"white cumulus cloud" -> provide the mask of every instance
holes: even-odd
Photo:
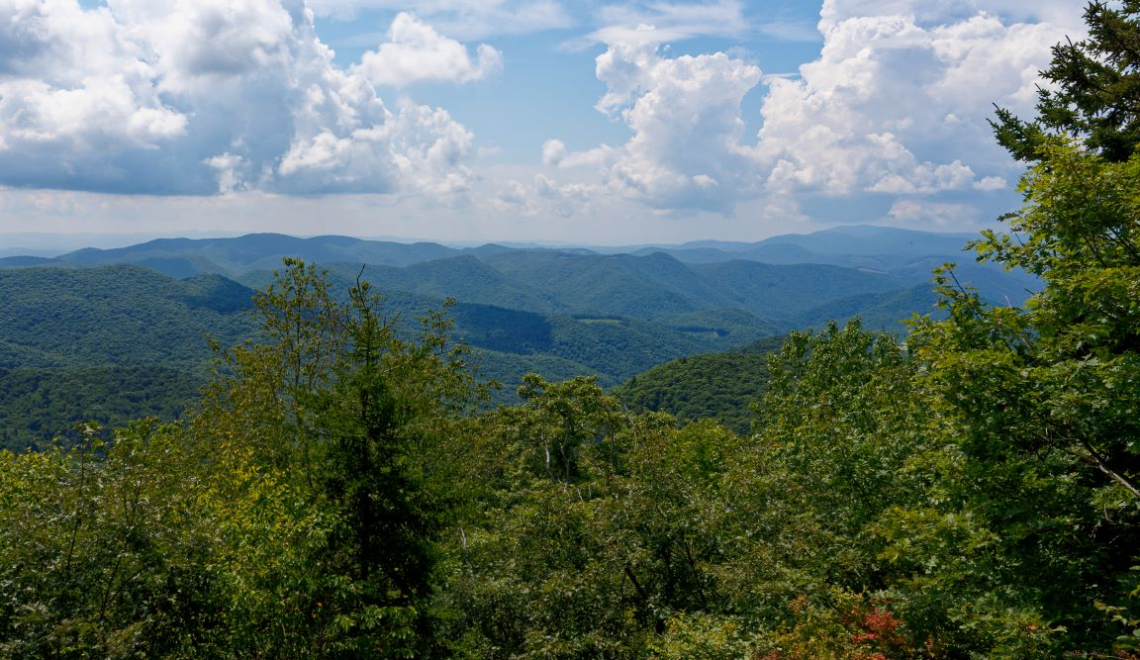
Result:
[[[754,187],[756,169],[741,140],[745,124],[740,115],[742,98],[761,81],[761,69],[723,54],[672,57],[664,56],[653,38],[627,42],[614,43],[597,59],[596,76],[607,84],[607,92],[597,104],[597,109],[629,127],[634,136],[621,147],[604,146],[583,152],[567,153],[560,141],[548,141],[543,151],[546,162],[563,166],[601,165],[608,187],[622,195],[657,207],[708,208],[722,209],[733,201],[733,192]]]
[[[312,13],[301,0],[111,0],[97,9],[83,9],[76,0],[0,0],[0,185],[131,193],[176,194],[215,194],[254,189],[289,194],[414,191],[447,192],[464,191],[472,174],[462,163],[472,150],[472,134],[443,110],[407,103],[390,110],[364,75],[335,67],[332,54],[315,33]],[[468,77],[498,61],[489,55],[477,59]],[[412,22],[404,26],[427,34],[431,28]]]
[[[721,53],[672,57],[660,43],[672,32],[645,25],[634,28],[616,18],[638,15],[635,9],[612,10],[615,30],[597,33],[608,38],[607,50],[597,58],[597,77],[608,86],[596,109],[629,127],[633,137],[624,144],[570,152],[559,140],[548,141],[543,150],[543,163],[564,168],[590,165],[599,167],[610,190],[657,208],[699,208],[728,212],[743,200],[764,198],[774,207],[795,209],[794,200],[817,199],[868,201],[867,207],[890,208],[890,199],[929,200],[896,207],[890,218],[918,218],[915,208],[935,209],[941,217],[962,206],[961,197],[1006,190],[1020,168],[994,140],[988,121],[996,103],[1026,117],[1033,115],[1040,70],[1049,64],[1052,44],[1081,35],[1079,16],[1059,0],[1046,0],[1030,8],[1010,0],[951,0],[933,3],[916,0],[824,0],[818,25],[823,44],[818,58],[801,66],[798,75],[762,77],[759,68],[737,57]],[[741,108],[747,94],[764,82],[758,106]],[[738,6],[731,2],[709,2],[728,17]],[[754,139],[744,133],[745,119],[760,127]],[[676,25],[698,25],[680,12]],[[945,204],[936,200],[957,196],[959,201]]]
[[[500,52],[485,44],[478,45],[476,58],[472,58],[463,44],[443,36],[411,14],[401,13],[394,18],[388,33],[389,40],[376,50],[365,53],[360,64],[353,69],[377,85],[400,86],[423,81],[464,83],[482,79],[502,69],[502,57]]]
[[[545,140],[542,150],[542,160],[544,165],[560,165],[565,159],[567,155],[567,147],[561,140],[553,139]]]
[[[862,192],[927,195],[947,191],[971,189],[992,190],[1013,163],[995,143],[988,122],[995,103],[1031,115],[1039,70],[1049,62],[1051,45],[1065,38],[1062,28],[1043,23],[1006,23],[995,14],[980,11],[970,3],[921,3],[910,0],[859,1],[826,0],[819,26],[826,40],[819,59],[801,67],[799,79],[774,79],[763,105],[757,156],[771,168],[767,184],[775,191],[811,190],[836,195],[853,195]]]
[[[905,226],[913,226],[918,225],[931,228],[943,228],[960,227],[978,219],[978,209],[968,204],[912,199],[900,199],[894,202],[887,214],[892,224],[899,224]]]

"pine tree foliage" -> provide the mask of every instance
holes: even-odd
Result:
[[[1075,42],[1069,41],[1054,46],[1051,66],[1040,73],[1051,85],[1038,90],[1038,116],[1032,121],[1021,120],[1007,109],[997,108],[997,122],[992,122],[998,141],[1020,160],[1035,161],[1040,159],[1039,149],[1057,135],[1079,136],[1089,148],[1111,163],[1127,161],[1140,143],[1140,1],[1124,0],[1117,3],[1095,0],[1086,7],[1084,17],[1089,29],[1089,38]]]

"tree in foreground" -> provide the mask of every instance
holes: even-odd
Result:
[[[309,615],[282,627],[272,607],[248,613],[243,624],[265,646],[321,657],[367,658],[409,657],[430,638],[425,606],[431,590],[435,560],[434,542],[448,508],[448,443],[459,442],[458,417],[475,403],[479,393],[460,348],[450,347],[450,326],[438,313],[423,319],[423,332],[414,340],[405,339],[395,319],[384,319],[379,301],[367,283],[357,282],[344,303],[331,294],[327,280],[310,266],[287,259],[285,271],[257,301],[269,342],[233,350],[228,361],[234,377],[219,382],[193,428],[203,444],[240,446],[296,493],[306,538],[282,539],[281,556],[297,554],[297,562],[262,584],[243,585],[247,595],[261,592],[269,600],[279,595],[285,580],[298,612]]]
[[[419,338],[407,341],[385,317],[366,284],[358,283],[345,302],[333,295],[325,277],[300,262],[288,261],[271,287],[257,298],[265,341],[233,348],[196,416],[184,427],[139,424],[113,433],[107,442],[93,430],[86,444],[72,450],[20,455],[0,454],[0,658],[411,658],[431,646],[427,604],[435,568],[434,541],[448,511],[448,442],[461,443],[455,422],[477,392],[460,350],[451,349],[447,324],[438,314],[429,317]]]
[[[998,141],[1020,160],[1035,161],[1042,159],[1041,147],[1061,134],[1079,136],[1090,150],[1110,162],[1124,162],[1130,160],[1140,141],[1140,0],[1124,0],[1114,3],[1097,0],[1086,6],[1084,17],[1089,29],[1089,38],[1076,42],[1068,41],[1054,46],[1052,63],[1041,75],[1053,86],[1038,90],[1038,117],[1031,121],[1021,120],[1007,109],[997,108],[997,121],[993,123]]]

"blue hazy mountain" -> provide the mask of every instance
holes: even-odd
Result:
[[[695,263],[712,263],[734,260],[746,260],[777,264],[792,264],[811,263],[880,270],[888,272],[907,267],[917,262],[934,258],[961,263],[974,261],[973,255],[962,251],[965,244],[979,236],[966,233],[936,233],[877,226],[854,225],[837,227],[809,234],[785,234],[752,243],[713,241],[700,241],[674,246],[643,248],[632,252],[639,255],[654,251],[664,251],[684,262]]]

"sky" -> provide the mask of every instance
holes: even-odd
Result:
[[[1076,0],[358,0],[0,0],[0,247],[165,236],[209,236],[271,231],[305,236],[333,234],[474,244],[505,241],[606,245],[680,242],[703,239],[748,241],[846,224],[877,224],[932,231],[975,231],[1018,206],[1017,182],[1023,168],[995,143],[989,124],[995,104],[1032,118],[1040,70],[1049,65],[1051,45],[1086,35]]]

